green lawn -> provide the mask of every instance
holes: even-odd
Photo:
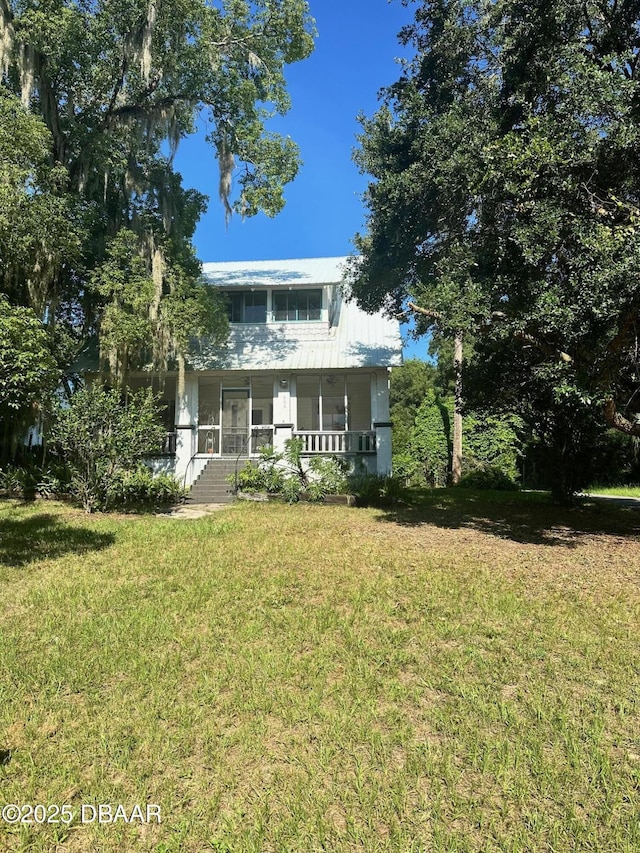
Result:
[[[71,805],[72,824],[0,825],[0,851],[113,853],[133,851],[247,853],[335,851],[523,851],[640,851],[640,548],[640,511],[586,506],[566,512],[518,494],[490,500],[471,494],[442,493],[402,511],[361,510],[337,506],[241,504],[197,520],[144,517],[87,517],[63,504],[0,502],[0,803]],[[81,804],[159,805],[163,823],[80,823]]]
[[[625,497],[635,497],[640,498],[640,486],[604,486],[594,485],[587,490],[588,493],[607,495]]]

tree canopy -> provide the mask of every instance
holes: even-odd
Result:
[[[52,268],[61,268],[65,263],[70,266],[77,264],[80,258],[80,231],[72,222],[74,207],[70,197],[65,191],[68,172],[59,164],[53,163],[50,152],[50,135],[41,119],[27,112],[5,87],[0,87],[0,288],[15,304],[30,305],[42,316],[46,306],[40,296],[49,290],[49,276]]]
[[[297,172],[300,157],[292,139],[269,132],[266,120],[290,107],[283,73],[287,64],[305,58],[313,48],[314,26],[305,0],[77,0],[0,0],[0,275],[0,286],[14,304],[32,307],[51,332],[67,338],[56,353],[68,363],[78,342],[97,331],[107,362],[118,376],[126,372],[135,356],[150,351],[159,362],[173,354],[184,362],[192,334],[220,334],[220,306],[198,283],[200,267],[190,240],[207,200],[198,190],[185,189],[172,163],[179,141],[203,123],[220,173],[220,197],[226,213],[275,215],[283,206],[283,187]]]
[[[382,108],[371,119],[363,118],[357,162],[372,177],[365,198],[368,214],[366,232],[355,239],[361,258],[352,262],[349,276],[354,295],[366,310],[404,308],[407,298],[429,313],[417,317],[424,330],[436,326],[445,336],[464,329],[483,378],[475,382],[474,395],[542,419],[554,411],[553,425],[572,431],[580,414],[640,436],[640,410],[638,350],[640,223],[640,2],[552,0],[534,4],[524,0],[425,0],[416,4],[415,20],[400,33],[400,41],[414,49],[398,81],[384,92]]]
[[[4,462],[6,457],[13,453],[17,428],[25,428],[35,421],[38,413],[50,400],[60,378],[59,370],[50,350],[48,336],[41,322],[31,309],[20,306],[12,306],[4,295],[0,294],[0,461]]]

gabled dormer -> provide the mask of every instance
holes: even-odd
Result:
[[[208,347],[204,341],[189,359],[194,370],[272,370],[281,371],[385,368],[401,363],[401,341],[398,322],[380,313],[370,315],[360,309],[357,304],[342,297],[342,277],[347,257],[309,259],[210,263],[202,265],[205,280],[227,296],[231,323],[228,345]]]
[[[205,264],[203,270],[206,280],[218,288],[227,296],[229,305],[229,318],[233,326],[250,325],[284,325],[291,327],[322,323],[327,329],[336,326],[339,318],[340,285],[345,257],[326,258],[276,261],[251,261],[240,264],[233,263]]]
[[[328,322],[328,305],[331,300],[327,291],[334,289],[334,284],[321,287],[291,287],[291,286],[240,288],[229,289],[221,288],[228,301],[228,311],[229,319],[232,324],[262,324],[300,322]]]

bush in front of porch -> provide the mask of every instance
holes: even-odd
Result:
[[[340,495],[352,495],[359,506],[389,506],[401,501],[406,490],[401,478],[371,472],[359,461],[353,466],[348,460],[335,456],[314,456],[306,460],[302,457],[303,445],[302,439],[295,438],[287,440],[284,454],[275,452],[271,447],[263,448],[257,464],[249,462],[234,476],[229,477],[229,481],[241,492],[260,493],[279,495],[289,503],[294,503],[302,498],[319,503],[329,496]]]
[[[51,448],[68,467],[71,473],[70,494],[89,512],[116,509],[154,509],[174,504],[181,499],[184,490],[174,478],[166,474],[155,478],[143,464],[144,457],[159,450],[165,438],[165,427],[160,423],[156,398],[149,389],[128,395],[126,401],[119,390],[92,386],[78,391],[71,397],[69,405],[58,410],[50,438]]]
[[[303,495],[310,501],[322,501],[327,495],[348,494],[348,477],[349,463],[335,456],[323,456],[313,457],[307,461],[303,457],[303,441],[300,437],[286,440],[284,453],[275,452],[272,447],[263,447],[257,464],[247,463],[237,476],[229,478],[241,492],[263,492],[280,495],[290,503],[296,503]]]

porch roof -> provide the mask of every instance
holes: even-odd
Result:
[[[335,299],[331,306],[332,322],[300,322],[232,325],[229,340],[224,347],[211,347],[205,342],[195,347],[188,360],[190,369],[198,371],[219,370],[280,370],[284,371],[392,367],[402,364],[402,345],[399,322],[380,313],[368,315],[353,302],[345,302],[338,293],[346,257],[334,257],[280,261],[261,261],[203,264],[205,278],[215,286],[224,287],[231,285],[277,287],[335,285]],[[74,368],[79,372],[96,372],[98,368],[98,345],[94,342],[81,356]]]
[[[353,302],[344,301],[337,290],[331,310],[333,322],[299,322],[232,325],[229,341],[224,349],[209,347],[205,344],[189,358],[191,368],[197,370],[238,370],[265,369],[288,370],[320,370],[350,368],[369,368],[399,366],[402,360],[402,344],[398,321],[379,313],[371,315],[363,311]],[[238,285],[284,286],[334,284],[337,288],[342,279],[342,268],[346,257],[279,261],[262,261],[203,265],[206,278],[217,286],[226,287],[231,281]]]

